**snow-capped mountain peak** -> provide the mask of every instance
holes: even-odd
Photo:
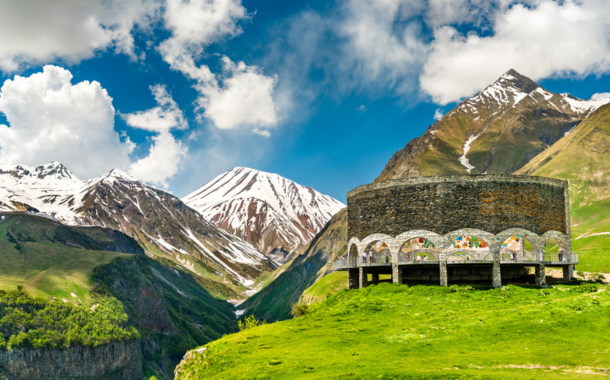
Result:
[[[261,251],[273,257],[273,252],[283,251],[283,256],[307,244],[324,226],[336,212],[345,207],[342,203],[309,187],[300,185],[279,175],[244,167],[236,167],[213,179],[183,199],[186,204],[203,214],[208,220],[229,232],[241,237],[256,246]],[[283,261],[281,257],[274,257],[278,261]]]
[[[25,178],[32,180],[38,179],[39,180],[55,180],[78,181],[78,178],[68,169],[60,163],[53,161],[51,163],[34,167],[30,167],[25,165],[16,165],[12,166],[8,165],[0,165],[0,174],[8,174],[16,178],[22,179]]]

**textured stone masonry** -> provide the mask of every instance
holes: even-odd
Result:
[[[454,281],[489,281],[496,287],[502,286],[502,279],[529,279],[524,267],[536,267],[536,284],[545,285],[545,246],[550,239],[555,239],[565,254],[563,262],[552,262],[552,266],[564,267],[564,276],[567,281],[573,277],[573,267],[569,210],[569,195],[566,181],[540,177],[497,175],[453,175],[400,179],[361,186],[348,193],[348,259],[356,263],[356,258],[372,244],[380,240],[386,243],[391,254],[391,273],[393,282],[437,282],[445,286]],[[453,249],[451,245],[457,237],[475,236],[487,243],[490,249],[488,254],[470,255],[474,262],[461,264],[462,268],[448,267]],[[522,267],[513,268],[516,263],[507,263],[513,267],[502,267],[501,255],[502,243],[513,235],[520,236],[532,245],[535,257],[529,258]],[[427,238],[436,248],[427,250],[434,258],[437,268],[413,270],[407,257],[401,250],[404,244],[413,238]],[[360,267],[359,287],[367,286],[367,279]],[[350,272],[349,287],[353,286],[354,275]]]

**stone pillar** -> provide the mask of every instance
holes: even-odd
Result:
[[[563,269],[563,280],[567,282],[572,280],[573,276],[573,266],[571,265],[567,265],[569,266],[565,266],[561,269]]]
[[[448,279],[447,262],[444,260],[439,262],[440,283],[441,286],[448,286]]]
[[[500,260],[500,246],[495,244],[491,247],[493,263],[492,266],[492,286],[498,288],[502,287],[501,273]]]
[[[372,273],[372,281],[370,281],[374,284],[378,284],[379,282],[379,274],[377,273]]]
[[[348,289],[357,289],[359,286],[359,270],[355,268],[351,269],[348,269]]]
[[[359,270],[359,288],[361,289],[367,286],[368,284],[367,273],[366,268],[362,267],[360,267]]]
[[[540,286],[546,286],[546,277],[545,264],[544,262],[540,262],[539,264],[535,266],[535,272],[536,284]]]
[[[397,262],[393,262],[392,265],[392,283],[401,283],[401,271],[399,267]]]

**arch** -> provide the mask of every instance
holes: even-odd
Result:
[[[408,241],[414,238],[422,237],[427,239],[433,243],[435,247],[439,248],[443,246],[443,237],[437,233],[426,230],[411,230],[402,233],[396,236],[395,240],[397,244],[401,247]]]
[[[490,235],[493,239],[493,234],[484,234],[488,240],[473,232],[476,230],[464,229],[460,235],[452,234],[453,240],[450,247],[445,250],[447,257],[447,261],[451,262],[470,261],[489,261],[493,260],[493,254],[489,240]]]
[[[349,241],[347,245],[348,247],[347,254],[348,260],[351,259],[353,260],[358,258],[359,256],[360,249],[359,248],[359,244],[360,242],[358,238],[352,237]],[[355,252],[355,256],[351,254]]]
[[[391,264],[393,260],[393,256],[392,251],[390,247],[390,243],[380,239],[369,242],[364,248],[360,262],[363,265],[380,265]],[[366,258],[364,254],[364,253],[366,253]]]
[[[486,231],[481,230],[477,229],[465,228],[449,232],[443,236],[448,239],[450,245],[457,237],[468,236],[476,236],[482,238],[490,246],[495,240],[495,235]]]
[[[500,259],[506,261],[534,261],[539,260],[540,252],[541,252],[542,238],[533,232],[522,228],[510,228],[501,232],[496,235],[496,241],[500,246]]]
[[[371,234],[361,240],[361,245],[366,246],[370,244],[371,242],[378,241],[380,240],[385,242],[388,244],[393,244],[395,243],[395,239],[388,235],[384,234]]]
[[[571,241],[565,237],[567,236],[557,231],[549,231],[543,235],[544,241],[545,242],[543,256],[544,254],[544,261],[549,262],[556,262],[569,261],[571,253]],[[556,244],[554,246],[553,242]]]
[[[561,248],[565,251],[571,253],[571,238],[567,235],[557,231],[547,231],[542,235],[542,239],[545,247],[549,239],[555,239]]]
[[[417,236],[403,242],[398,251],[398,262],[403,263],[418,262],[425,261],[438,262],[440,258],[440,251],[434,242],[423,236]]]

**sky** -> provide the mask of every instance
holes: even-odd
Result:
[[[553,92],[567,92],[584,99],[610,96],[610,2],[603,0],[558,1],[544,0],[376,0],[311,1],[247,0],[0,0],[0,129],[0,165],[36,165],[58,160],[82,179],[97,177],[116,167],[148,183],[182,197],[228,169],[240,166],[276,173],[345,202],[347,191],[376,179],[391,156],[459,102],[485,88],[512,67]]]

